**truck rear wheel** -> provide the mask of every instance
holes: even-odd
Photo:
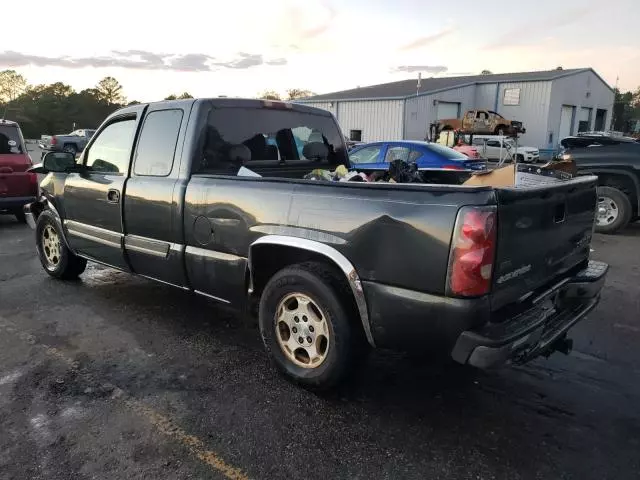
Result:
[[[352,322],[352,307],[339,275],[330,268],[320,263],[308,262],[287,267],[275,274],[268,282],[262,294],[259,309],[259,323],[261,335],[266,349],[277,368],[289,379],[307,388],[321,390],[335,386],[344,378],[363,351],[361,340],[362,334]]]
[[[37,249],[40,261],[43,267],[48,274],[56,278],[67,280],[76,279],[86,268],[86,260],[73,254],[66,245],[60,227],[53,214],[50,211],[46,210],[39,215],[36,226],[36,241]]]
[[[632,207],[628,196],[618,189],[607,186],[600,186],[597,188],[598,196],[598,200],[595,223],[596,222],[595,228],[596,232],[608,234],[614,233],[623,228],[630,222],[632,214]]]

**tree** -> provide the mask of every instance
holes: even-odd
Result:
[[[481,75],[491,75],[494,73],[491,71],[486,69],[481,71]]]
[[[265,100],[281,100],[281,97],[279,93],[273,90],[266,90],[264,91],[258,95],[258,98]]]
[[[122,92],[123,88],[121,84],[114,78],[110,76],[104,78],[97,84],[96,89],[100,99],[105,101],[110,105],[122,105],[126,103],[126,99]]]
[[[309,97],[314,95],[313,91],[302,89],[298,89],[294,88],[292,89],[288,89],[287,92],[287,99],[290,100],[294,100],[296,99]]]
[[[25,78],[14,70],[5,70],[0,72],[0,103],[6,103],[14,101],[17,98],[27,89],[27,82]]]
[[[613,119],[612,126],[613,130],[626,132],[626,131],[630,130],[630,124],[633,119],[635,113],[638,113],[634,106],[634,94],[630,91],[623,93],[618,89],[614,89],[615,96],[613,110]]]
[[[172,94],[165,98],[164,100],[169,100],[186,99],[190,99],[194,98],[191,94],[187,92],[183,92],[182,94],[178,95]]]

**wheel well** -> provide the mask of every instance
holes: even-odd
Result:
[[[263,244],[254,246],[251,252],[251,260],[252,278],[250,280],[248,271],[246,276],[247,288],[252,279],[252,295],[251,303],[257,303],[266,285],[273,275],[287,266],[307,262],[315,262],[323,264],[335,272],[336,276],[344,282],[343,289],[348,298],[350,308],[359,317],[357,304],[344,273],[334,261],[324,255],[308,250],[280,245]]]
[[[636,186],[632,179],[624,175],[614,174],[610,174],[598,174],[598,185],[603,186],[607,186],[619,189],[629,197],[633,209],[634,217],[638,212],[638,194]]]

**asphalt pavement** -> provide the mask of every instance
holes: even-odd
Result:
[[[640,225],[634,225],[618,236],[595,236],[592,257],[612,264],[601,304],[588,318],[573,330],[575,349],[568,357],[560,354],[522,366],[484,372],[446,366],[399,354],[376,351],[355,380],[334,393],[318,396],[291,385],[276,374],[264,353],[255,322],[197,296],[93,264],[77,282],[54,281],[44,273],[35,254],[33,231],[8,216],[0,216],[0,479],[283,479],[638,479],[640,473]]]

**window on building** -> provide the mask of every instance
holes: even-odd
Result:
[[[408,161],[409,155],[409,148],[396,146],[390,146],[387,150],[385,157],[385,163],[389,163],[395,160],[399,160]]]
[[[350,135],[349,137],[351,141],[358,141],[358,142],[362,141],[362,130],[350,130]]]
[[[508,88],[504,90],[503,105],[520,105],[520,88]]]
[[[135,175],[156,176],[167,176],[171,171],[173,164],[175,151],[183,113],[180,109],[153,111],[146,116],[136,151],[134,169]]]

